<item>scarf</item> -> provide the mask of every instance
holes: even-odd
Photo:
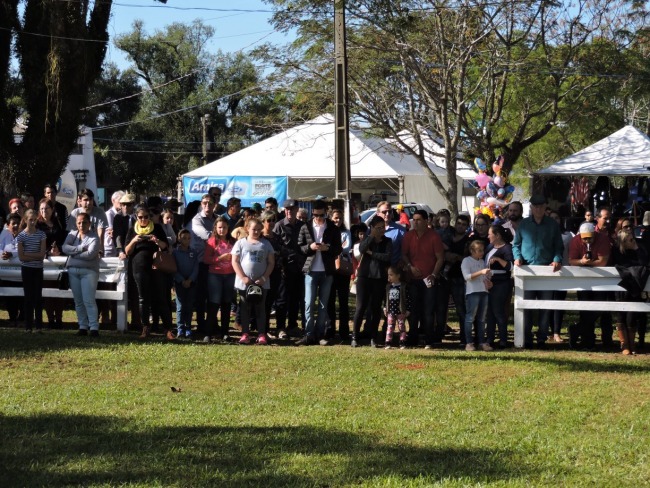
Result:
[[[139,222],[136,221],[134,224],[134,230],[137,235],[144,235],[151,234],[153,231],[154,227],[154,223],[151,221],[149,221],[148,225],[145,227],[140,226]]]

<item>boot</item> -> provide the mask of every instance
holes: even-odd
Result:
[[[630,351],[628,341],[628,330],[626,326],[617,322],[616,327],[621,347],[622,353],[624,355],[629,355]]]
[[[149,337],[150,333],[150,327],[148,326],[143,326],[142,329],[141,335],[138,337],[141,339],[145,339]]]
[[[635,338],[637,330],[637,326],[628,326],[627,329],[627,334],[629,351],[632,355],[636,354],[635,345]]]

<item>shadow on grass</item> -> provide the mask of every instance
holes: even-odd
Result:
[[[43,415],[31,417],[11,416],[0,417],[0,433],[4,440],[0,449],[3,468],[0,472],[1,486],[75,486],[133,484],[196,486],[333,486],[380,478],[429,481],[463,478],[471,484],[483,480],[512,480],[521,476],[536,477],[536,469],[520,462],[508,450],[424,448],[378,442],[370,436],[314,427],[184,427],[140,429],[136,422],[106,417],[78,415]]]
[[[559,367],[566,370],[576,372],[611,373],[618,373],[633,374],[650,372],[650,362],[644,356],[636,357],[600,353],[597,358],[588,353],[583,352],[567,353],[575,355],[573,357],[561,356],[551,351],[530,351],[511,349],[498,352],[485,352],[469,353],[458,351],[457,355],[422,354],[419,358],[425,360],[444,360],[493,362],[497,361],[529,363],[541,363]]]

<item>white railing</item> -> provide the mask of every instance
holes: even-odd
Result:
[[[97,290],[96,295],[97,299],[117,301],[117,329],[122,332],[126,331],[127,319],[127,277],[126,262],[115,258],[104,258],[100,260],[99,282],[115,284],[115,290]],[[56,287],[46,287],[48,282],[56,282],[61,271],[65,267],[66,257],[50,257],[44,260],[44,280],[43,297],[64,299],[73,297],[71,290],[60,290]],[[20,262],[16,256],[8,260],[0,260],[0,280],[18,282],[22,282],[20,266]],[[24,296],[22,287],[16,287],[0,286],[0,296]]]
[[[524,348],[524,310],[529,309],[567,310],[582,311],[605,311],[616,312],[620,311],[643,312],[650,312],[650,303],[642,302],[618,302],[559,300],[528,300],[524,298],[524,291],[540,291],[544,290],[571,291],[587,290],[596,291],[625,291],[618,284],[621,280],[620,276],[615,267],[586,267],[572,266],[562,267],[560,271],[553,272],[551,266],[522,266],[514,268],[514,311],[515,347]],[[650,286],[646,285],[645,291],[650,291]]]

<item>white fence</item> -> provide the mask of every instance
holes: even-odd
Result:
[[[115,258],[102,258],[100,262],[99,283],[113,283],[117,286],[115,290],[97,290],[96,298],[106,300],[117,301],[117,330],[126,332],[127,318],[127,277],[126,262]],[[8,260],[0,260],[0,279],[4,281],[22,282],[20,266],[20,262],[16,256]],[[56,282],[61,271],[65,267],[66,257],[50,257],[44,260],[44,281]],[[71,290],[60,290],[56,287],[49,289],[45,283],[43,290],[43,297],[60,298],[73,298]],[[24,296],[22,287],[1,286],[0,291],[0,296]]]
[[[522,266],[514,268],[514,309],[515,347],[524,347],[524,310],[528,309],[609,311],[614,312],[622,311],[643,312],[650,312],[650,303],[640,302],[614,302],[592,301],[558,300],[525,300],[524,291],[539,291],[543,290],[572,291],[584,290],[599,291],[625,291],[617,285],[621,280],[620,276],[615,267],[583,267],[569,266],[561,268],[559,272],[553,272],[551,266]],[[650,286],[646,285],[645,291],[650,291]]]

